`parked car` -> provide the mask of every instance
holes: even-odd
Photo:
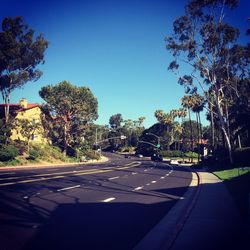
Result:
[[[163,161],[163,156],[159,154],[155,153],[151,155],[151,160],[154,161]]]

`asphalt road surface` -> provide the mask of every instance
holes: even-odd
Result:
[[[90,249],[132,249],[161,219],[179,199],[183,199],[183,195],[191,181],[191,173],[179,167],[174,168],[164,163],[156,163],[148,160],[136,158],[127,159],[116,155],[110,155],[110,161],[102,164],[75,166],[54,167],[39,169],[13,170],[9,171],[5,170],[0,171],[0,250],[31,249],[37,250]]]

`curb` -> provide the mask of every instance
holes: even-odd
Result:
[[[159,223],[132,249],[137,250],[165,250],[171,248],[178,237],[179,234],[182,230],[194,207],[197,201],[198,197],[200,193],[201,185],[201,179],[200,175],[196,172],[192,172],[192,181],[189,186],[188,189],[183,196],[187,198],[177,201],[177,202]],[[198,187],[191,190],[192,185]],[[197,182],[196,185],[194,185],[194,182]],[[190,170],[191,169],[185,168],[186,169]]]
[[[178,236],[182,230],[193,209],[194,208],[199,196],[201,188],[202,180],[200,175],[195,171],[194,173],[196,174],[197,178],[197,190],[193,191],[193,192],[191,195],[193,196],[189,198],[192,199],[190,203],[184,208],[185,210],[184,214],[180,217],[175,229],[174,229],[173,233],[170,238],[167,242],[162,249],[171,249],[171,248],[178,237]]]

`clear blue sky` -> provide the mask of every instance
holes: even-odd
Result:
[[[121,113],[124,119],[136,119],[141,116],[146,116],[145,127],[155,124],[154,111],[161,108],[167,112],[171,109],[180,107],[180,99],[184,94],[183,88],[177,84],[177,80],[173,73],[167,70],[168,65],[172,58],[165,48],[164,37],[172,33],[172,22],[183,13],[186,1],[182,0],[173,1],[169,0],[128,0],[124,1],[114,0],[99,1],[95,0],[70,1],[48,0],[41,1],[19,0],[9,0],[1,3],[0,14],[1,20],[7,16],[23,16],[25,22],[37,32],[42,33],[49,42],[49,47],[46,52],[45,59],[45,64],[39,67],[43,72],[43,76],[36,82],[29,83],[22,89],[15,90],[11,97],[11,103],[17,103],[21,97],[27,98],[29,102],[43,103],[38,93],[43,85],[54,84],[67,80],[76,85],[89,87],[97,98],[99,103],[99,115],[98,124],[107,124],[111,115]],[[231,23],[245,32],[249,25],[247,19],[250,15],[250,1],[242,0],[239,8],[230,18]]]

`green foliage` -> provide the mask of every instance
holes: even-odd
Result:
[[[55,160],[65,161],[65,162],[69,161],[69,158],[64,155],[61,151],[60,148],[53,146],[49,145],[35,144],[35,143],[31,145],[31,150],[29,151],[36,151],[36,153],[38,156],[38,158],[42,160],[51,162]]]
[[[37,159],[40,155],[41,156],[39,151],[35,150],[36,149],[31,149],[29,153],[29,155],[28,159],[33,160]]]
[[[230,126],[230,108],[240,115],[234,115],[233,119],[237,120],[235,132],[237,137],[237,131],[243,129],[245,133],[249,124],[245,119],[250,116],[245,114],[249,112],[249,107],[247,103],[244,104],[243,112],[238,112],[239,104],[234,107],[234,103],[242,102],[241,94],[239,90],[244,79],[249,86],[250,45],[243,46],[236,43],[240,33],[238,29],[231,26],[226,21],[225,17],[228,10],[232,10],[237,4],[238,0],[222,1],[214,0],[208,1],[202,0],[200,1],[192,0],[187,2],[184,15],[176,19],[173,24],[173,35],[166,37],[166,48],[172,54],[174,59],[169,65],[169,69],[175,72],[179,77],[179,84],[184,87],[185,93],[191,94],[201,93],[208,103],[208,111],[213,114],[214,122],[218,125],[224,136],[229,158],[231,163],[233,162],[232,155],[232,142],[233,133],[231,134],[232,129]],[[181,70],[178,69],[183,65],[183,62],[191,66],[189,75],[180,75]],[[202,104],[195,107],[196,112],[201,109],[203,102],[202,98],[196,98],[197,104]],[[238,123],[240,117],[243,118],[241,124]],[[188,108],[194,108],[187,103],[186,103]]]
[[[95,152],[96,151],[89,150],[86,152],[85,153],[86,160],[87,159],[99,160],[100,158],[100,154]]]
[[[191,158],[198,158],[198,154],[195,152],[187,151],[189,152],[184,152],[176,150],[163,150],[165,151],[161,151],[161,153],[163,156],[164,157],[174,158],[175,157],[180,158],[184,157]]]
[[[120,127],[121,125],[121,123],[123,120],[122,116],[119,112],[118,114],[112,115],[109,120],[109,125],[110,123],[111,128],[115,129]]]
[[[13,127],[13,123],[9,121],[7,124],[4,120],[5,119],[0,119],[0,143],[2,144],[6,144],[6,143],[11,135],[11,130]],[[1,110],[0,112],[2,112]]]
[[[239,176],[242,175],[249,173],[250,173],[250,167],[245,167],[247,168],[237,168],[229,169],[218,171],[214,171],[213,173],[221,179],[224,180],[229,180],[231,179]]]
[[[128,153],[134,152],[135,148],[134,147],[126,146],[125,147],[121,147],[120,150],[120,152],[130,152]]]
[[[165,157],[171,157],[169,158],[174,157],[182,157],[183,156],[183,152],[179,151],[163,150],[165,151],[161,151],[162,156]]]
[[[98,118],[97,109],[98,104],[96,99],[89,88],[85,87],[78,87],[73,85],[67,81],[63,81],[53,86],[49,85],[42,88],[39,92],[40,95],[46,102],[44,109],[52,124],[52,127],[57,129],[57,134],[54,133],[54,138],[57,142],[63,149],[66,154],[66,149],[70,146],[75,146],[76,143],[79,143],[79,138],[82,138],[87,127],[90,122],[92,122]]]
[[[48,46],[48,42],[44,39],[42,35],[38,35],[35,39],[34,34],[36,33],[24,23],[21,17],[10,18],[12,17],[6,17],[2,22],[2,30],[0,33],[0,81],[1,83],[0,88],[2,95],[4,103],[7,104],[5,112],[5,121],[8,122],[9,116],[9,104],[10,96],[11,92],[18,88],[22,87],[25,84],[30,81],[36,81],[41,75],[43,73],[36,68],[40,63],[44,63],[44,53]]]
[[[198,158],[198,153],[189,151],[187,152],[185,152],[184,156],[190,158]]]
[[[18,155],[18,150],[15,146],[11,145],[1,145],[0,148],[0,161],[4,161],[3,162],[14,160]]]

